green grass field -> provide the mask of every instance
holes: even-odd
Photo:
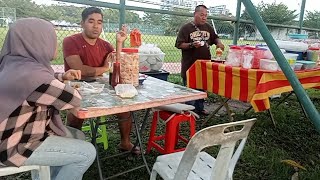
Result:
[[[272,110],[277,126],[273,126],[266,112],[257,113],[251,112],[245,115],[241,110],[235,111],[235,120],[240,120],[255,117],[258,119],[251,132],[241,157],[236,166],[234,176],[234,180],[270,180],[268,179],[277,180],[290,179],[295,172],[293,167],[280,161],[289,159],[297,162],[306,168],[306,170],[299,169],[299,179],[304,180],[316,180],[320,179],[320,155],[319,151],[320,147],[320,134],[316,131],[314,126],[309,119],[304,116],[295,96],[292,96],[277,108],[273,107],[280,99],[274,99],[271,104]],[[143,42],[155,44],[166,54],[165,62],[180,62],[181,55],[179,50],[174,47],[176,37],[170,36],[142,35]],[[105,175],[109,176],[136,165],[141,165],[141,159],[138,157],[122,157],[117,159],[107,160],[102,160],[103,171]],[[117,149],[120,137],[117,124],[108,124],[109,142],[109,150],[104,150],[99,144],[100,157],[108,156],[118,151]],[[145,169],[141,169],[119,177],[114,179],[132,179],[145,180],[149,178]],[[63,62],[61,45],[64,37],[76,33],[71,31],[57,31],[58,42],[59,46],[59,57],[52,63],[57,64],[62,64]],[[320,105],[320,91],[312,89],[307,91],[315,106],[319,109]],[[96,163],[94,163],[84,176],[84,180],[98,179]],[[228,122],[228,117],[223,113],[208,122],[207,126]],[[159,153],[152,151],[146,158],[151,168]],[[8,180],[31,179],[28,173],[18,175],[14,175],[6,178]],[[169,81],[180,85],[182,81],[179,75],[169,75]],[[217,96],[210,93],[207,102],[208,105],[217,103]],[[111,44],[115,44],[115,33],[105,33],[107,39]],[[149,135],[150,122],[143,136],[143,142],[147,143]],[[6,29],[0,29],[0,44],[2,44],[6,33]],[[233,41],[222,39],[223,43],[228,46]],[[245,41],[240,44],[253,44],[262,42]],[[145,111],[138,111],[137,116],[141,119]],[[197,120],[199,126],[205,118],[203,117]],[[217,149],[208,149],[208,152],[215,153]],[[129,47],[129,42],[127,39],[124,47]],[[183,126],[182,131],[187,131]],[[196,129],[201,130],[198,125]]]
[[[235,110],[235,121],[256,117],[257,121],[249,134],[247,142],[234,171],[234,180],[289,180],[296,171],[293,167],[280,161],[289,159],[295,161],[307,169],[298,169],[299,180],[320,180],[320,155],[319,151],[320,147],[320,134],[316,131],[314,126],[309,119],[304,116],[295,96],[291,96],[277,108],[273,108],[281,99],[273,99],[271,102],[272,111],[276,122],[276,127],[274,127],[269,117],[267,112],[254,113],[252,110],[244,116],[243,110]],[[102,159],[101,164],[105,176],[110,176],[138,165],[141,165],[142,159],[138,156],[120,157],[112,159],[103,159],[119,151],[117,149],[120,139],[118,125],[115,123],[107,125],[109,148],[105,151],[100,143],[99,146],[99,154]],[[127,179],[146,180],[150,178],[145,169],[140,169],[115,178],[119,180]],[[96,161],[85,174],[83,180],[99,180]],[[219,115],[208,121],[207,126],[229,122],[226,113],[219,113]],[[317,90],[307,90],[308,94],[318,109],[320,105],[320,92]],[[146,155],[147,161],[151,169],[157,157],[160,154],[152,149],[150,154]],[[21,173],[23,174],[14,175],[4,178],[7,180],[21,180],[30,179],[30,173]],[[151,116],[149,116],[149,120],[145,131],[142,136],[144,145],[146,145],[149,135],[151,120]],[[213,94],[209,94],[206,104],[211,105],[218,101],[217,96]],[[170,76],[170,82],[180,82],[179,76]],[[216,156],[217,148],[210,148],[205,151]],[[136,115],[138,120],[142,119],[145,111],[138,111]],[[197,120],[197,130],[202,129],[198,126],[206,119],[202,117]],[[181,126],[181,132],[188,133],[187,126]],[[164,132],[161,128],[158,133]],[[285,92],[282,97],[286,96]],[[162,124],[160,127],[164,128]],[[113,119],[114,117],[108,117]]]

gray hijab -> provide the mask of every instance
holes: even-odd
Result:
[[[25,101],[30,94],[43,83],[49,83],[54,79],[54,72],[49,62],[53,59],[57,45],[57,37],[53,26],[50,22],[36,18],[25,18],[16,21],[15,23],[11,25],[7,34],[1,51],[0,58],[0,122],[8,118],[11,113]],[[60,116],[59,119],[61,121]]]

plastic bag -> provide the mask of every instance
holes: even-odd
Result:
[[[138,94],[138,93],[135,87],[131,84],[117,84],[119,85],[115,86],[116,95],[120,96],[122,98],[132,98]]]
[[[81,94],[94,94],[101,93],[103,91],[105,84],[101,84],[93,83],[82,82],[81,84],[80,91]]]

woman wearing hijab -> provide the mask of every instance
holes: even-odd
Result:
[[[54,74],[49,62],[57,56],[57,38],[53,25],[45,20],[34,18],[25,18],[17,21],[11,25],[2,48],[0,56],[0,160],[0,166],[9,166],[36,165],[50,166],[52,179],[71,180],[75,180],[82,179],[83,175],[93,162],[96,155],[96,150],[92,144],[78,139],[71,138],[70,132],[63,124],[58,111],[72,108],[80,106],[81,97],[79,93],[71,87],[59,81],[66,80],[79,79],[81,75],[79,71],[71,70],[63,74]],[[83,133],[77,130],[72,130],[77,134]]]

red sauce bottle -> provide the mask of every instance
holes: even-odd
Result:
[[[114,62],[113,64],[113,68],[111,82],[111,86],[114,87],[118,84],[120,83],[120,62]]]

